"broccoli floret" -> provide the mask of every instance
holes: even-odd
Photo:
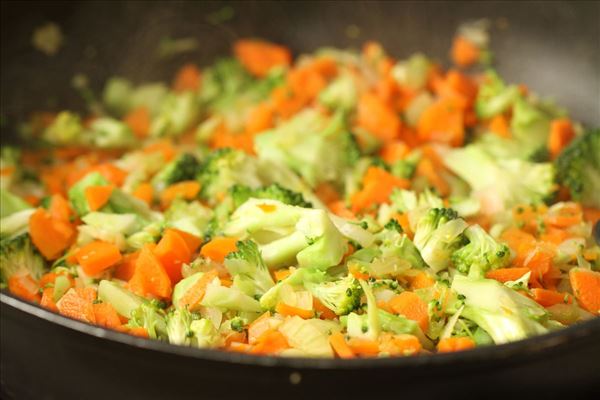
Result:
[[[308,283],[304,285],[307,289],[327,307],[338,315],[345,315],[356,309],[360,304],[360,299],[362,292],[361,288],[357,280],[351,275],[335,281],[326,282],[319,284],[314,284]]]
[[[403,229],[397,220],[393,219],[389,220],[384,226],[384,229],[397,232],[398,233],[403,233]]]
[[[113,118],[103,117],[93,121],[90,127],[90,131],[86,133],[86,139],[90,141],[94,146],[102,148],[117,148],[130,147],[135,144],[135,138],[130,128],[124,123]]]
[[[377,306],[375,297],[371,288],[368,283],[362,280],[358,280],[367,300],[367,310],[366,317],[353,312],[348,315],[346,321],[348,335],[352,337],[362,337],[376,341],[382,329],[381,322],[379,315],[379,310]]]
[[[306,201],[302,195],[302,194],[292,191],[276,183],[253,190],[245,185],[236,185],[229,190],[233,198],[234,208],[238,207],[250,198],[267,199],[277,200],[283,203],[305,208],[311,208],[312,204]]]
[[[228,148],[224,148],[213,152],[202,165],[197,178],[201,184],[201,196],[212,205],[217,204],[219,199],[224,197],[232,186],[239,184],[246,185],[253,189],[260,187],[262,183],[258,176],[256,160],[242,151]]]
[[[327,86],[320,94],[318,99],[320,103],[332,110],[336,110],[339,109],[345,111],[350,111],[356,107],[357,99],[357,92],[354,80],[351,75],[346,73],[347,74],[342,74]]]
[[[286,278],[278,282],[264,294],[260,297],[260,304],[263,309],[268,310],[273,310],[278,302],[280,301],[281,294],[284,287],[317,284],[325,282],[328,278],[324,271],[308,268],[300,268],[295,270]]]
[[[475,196],[479,199],[482,206],[482,213],[491,214],[508,209],[519,204],[539,204],[552,198],[555,191],[554,177],[555,173],[553,165],[549,163],[535,163],[516,159],[496,160],[477,146],[469,145],[464,148],[451,150],[444,157],[444,161],[449,168],[471,186]]]
[[[292,264],[296,261],[300,267],[326,268],[339,264],[346,250],[347,241],[338,230],[324,210],[310,209],[287,205],[276,200],[251,198],[234,212],[226,226],[224,232],[228,236],[253,239],[258,243],[264,260],[269,269]]]
[[[197,173],[198,173],[200,165],[196,157],[188,153],[183,153],[167,164],[153,177],[152,182],[153,187],[157,192],[161,192],[167,187],[178,182],[195,179]]]
[[[198,100],[193,92],[188,91],[178,94],[172,93],[168,94],[162,101],[157,117],[153,119],[150,129],[150,133],[152,137],[178,136],[186,131],[198,118],[200,109]]]
[[[444,208],[432,208],[418,222],[414,238],[414,244],[418,248],[423,259],[436,273],[448,267],[451,254],[455,251],[463,244],[464,240],[462,233],[467,226],[467,223],[457,215],[455,210]]]
[[[586,206],[600,208],[600,129],[596,129],[588,132],[582,136],[575,139],[558,157],[555,162],[557,173],[557,181],[561,184],[569,189],[572,198]]]
[[[29,274],[34,280],[38,281],[46,271],[46,265],[43,258],[33,245],[27,234],[22,234],[12,239],[2,240],[0,243],[0,284],[5,285],[10,277],[14,275],[25,275]]]
[[[209,228],[209,224],[213,215],[212,210],[202,205],[200,202],[196,201],[188,202],[181,199],[176,199],[165,212],[165,223],[167,227],[172,227],[186,232],[198,237],[203,237]]]
[[[131,318],[128,322],[127,326],[132,327],[142,327],[146,329],[150,338],[155,339],[168,339],[166,316],[165,312],[155,304],[151,302],[143,302],[140,306],[131,312]]]
[[[0,189],[0,219],[20,211],[30,209],[31,205],[19,197],[5,189]]]
[[[255,139],[255,147],[259,158],[269,160],[287,166],[301,175],[308,184],[314,187],[323,182],[341,182],[347,170],[351,168],[356,161],[358,150],[352,135],[348,133],[343,114],[339,112],[329,119],[315,110],[309,109],[298,114],[294,118],[272,130],[258,135]],[[322,160],[329,160],[324,164]]]
[[[53,144],[60,145],[69,145],[81,143],[84,129],[79,116],[73,113],[66,111],[64,111],[59,113],[51,125],[47,127],[43,134],[44,139]]]
[[[259,249],[255,242],[249,240],[237,242],[237,251],[228,254],[225,259],[224,263],[226,268],[234,278],[241,275],[253,285],[253,295],[262,295],[275,285],[269,271],[263,260]]]
[[[499,243],[495,240],[483,229],[478,225],[472,225],[465,230],[464,234],[469,241],[467,245],[454,252],[451,258],[453,263],[460,273],[467,274],[475,267],[478,273],[482,274],[491,269],[502,268],[509,262],[510,256],[510,249],[504,244]]]
[[[166,330],[169,343],[179,345],[191,345],[193,340],[194,334],[190,327],[193,319],[192,313],[187,310],[187,308],[178,308],[167,313],[166,320]]]
[[[207,307],[214,307],[223,308],[236,311],[256,313],[263,311],[258,301],[235,287],[226,287],[216,283],[210,283],[207,287],[203,298],[200,304]]]
[[[495,70],[489,70],[486,74],[484,83],[480,86],[475,104],[475,110],[478,116],[483,119],[487,119],[502,113],[511,107],[520,95],[518,86],[514,85],[506,86]]]
[[[162,235],[164,224],[163,222],[152,222],[144,227],[139,231],[133,234],[126,239],[126,242],[128,246],[134,249],[141,249],[145,244],[150,243],[156,243]]]

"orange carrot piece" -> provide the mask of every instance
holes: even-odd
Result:
[[[176,183],[168,187],[161,193],[160,197],[161,201],[161,205],[165,208],[169,206],[171,202],[178,198],[182,198],[186,200],[191,200],[197,197],[201,187],[199,182],[190,180],[191,181],[184,181]]]
[[[43,289],[42,296],[40,301],[40,305],[43,307],[55,312],[58,312],[58,309],[54,300],[54,289],[53,287],[50,287]]]
[[[570,294],[566,293],[562,293],[552,290],[537,288],[531,289],[531,292],[534,300],[541,305],[545,307],[549,307],[556,304],[570,304],[573,302],[573,298]]]
[[[343,218],[350,220],[356,220],[356,215],[351,211],[347,208],[345,202],[341,200],[328,203],[327,202],[327,206],[332,213]]]
[[[199,247],[202,243],[202,239],[199,238],[187,232],[174,228],[170,228],[165,231],[172,231],[178,234],[185,242],[190,252],[190,254],[194,254]]]
[[[443,353],[461,351],[471,349],[476,347],[475,342],[471,338],[467,337],[451,337],[440,340],[437,346],[438,352]]]
[[[404,334],[393,335],[384,333],[379,338],[379,351],[393,355],[400,355],[405,356],[417,354],[422,350],[422,346],[418,338],[414,335]]]
[[[134,328],[129,328],[127,329],[127,333],[129,333],[131,335],[143,338],[149,338],[149,335],[147,329],[143,327],[132,327]]]
[[[152,204],[154,196],[154,189],[150,183],[140,183],[133,192],[132,195],[137,198],[143,201],[150,206]]]
[[[168,139],[164,139],[153,143],[145,147],[143,150],[146,153],[152,153],[156,152],[160,153],[165,161],[169,161],[174,158],[177,152],[174,147],[172,142]]]
[[[366,356],[376,356],[379,352],[379,343],[373,340],[358,338],[350,338],[347,343],[348,346],[355,355]]]
[[[102,326],[113,329],[117,329],[122,325],[118,314],[112,305],[104,302],[102,303],[93,304],[93,308],[95,320],[95,324]]]
[[[334,351],[338,357],[346,359],[355,358],[355,355],[353,351],[348,345],[345,339],[343,334],[338,332],[334,332],[329,337],[329,342]]]
[[[291,62],[291,52],[286,47],[274,44],[266,41],[254,39],[242,39],[235,42],[233,51],[235,56],[250,73],[258,77],[265,77],[273,67],[280,66],[289,66]]]
[[[405,291],[389,300],[389,307],[397,314],[403,315],[407,318],[413,320],[419,324],[423,332],[427,331],[429,323],[429,317],[427,309],[427,305],[418,295],[413,292]]]
[[[174,230],[166,230],[165,233],[154,249],[154,253],[161,263],[168,275],[172,284],[175,284],[182,279],[182,273],[181,269],[182,265],[191,261],[191,257],[192,255],[185,240]]]
[[[431,287],[435,284],[435,279],[431,276],[428,274],[424,272],[419,272],[418,274],[411,279],[410,280],[410,289],[413,290]]]
[[[137,251],[132,253],[127,254],[122,257],[122,261],[115,268],[114,273],[114,277],[121,280],[128,281],[132,278],[135,271],[136,262],[138,257],[139,257],[140,251]]]
[[[340,195],[336,188],[330,183],[325,182],[320,184],[316,187],[314,191],[316,195],[324,204],[328,204],[334,202],[340,201]]]
[[[426,158],[422,158],[419,162],[417,166],[416,173],[417,176],[421,176],[426,178],[429,182],[436,190],[440,196],[445,197],[449,195],[450,191],[450,187],[448,183],[438,174],[434,165],[430,159]]]
[[[93,168],[92,171],[98,172],[100,174],[109,181],[109,182],[118,187],[122,186],[128,174],[127,172],[116,166],[110,163],[103,163]]]
[[[229,351],[241,353],[249,353],[252,349],[253,348],[250,344],[246,343],[232,341],[228,346],[227,349]]]
[[[548,212],[544,217],[544,222],[549,225],[561,228],[566,228],[583,222],[583,211],[581,205],[577,203],[570,202],[568,203],[564,203],[563,207],[556,211]]]
[[[71,288],[63,295],[56,305],[60,314],[75,319],[94,324],[96,322],[93,304],[93,298],[91,298],[91,292],[87,291],[84,289],[75,289]]]
[[[98,185],[96,186],[90,186],[86,188],[84,194],[89,207],[91,211],[96,211],[100,209],[105,206],[108,202],[111,196],[114,189],[114,185]]]
[[[204,296],[207,285],[213,281],[218,275],[216,268],[205,273],[186,293],[181,299],[179,303],[179,307],[187,307],[191,312],[198,308]]]
[[[292,271],[288,268],[283,268],[285,269],[279,269],[274,271],[273,273],[275,281],[276,282],[278,282],[286,278],[290,275]]]
[[[365,93],[360,97],[357,112],[357,121],[360,126],[379,139],[385,142],[397,139],[401,134],[402,124],[400,119],[393,109],[392,109],[378,97],[371,93]]]
[[[189,63],[182,66],[177,73],[173,83],[173,87],[174,91],[178,92],[191,91],[196,91],[200,88],[201,82],[201,73],[198,67],[193,64]]]
[[[600,272],[593,271],[581,268],[574,268],[569,271],[570,282],[578,302],[580,306],[588,311],[597,315],[600,314]]]
[[[389,201],[389,197],[394,188],[408,189],[410,186],[410,181],[396,177],[379,167],[371,166],[367,170],[362,182],[363,186],[361,190],[353,195],[351,200],[352,206],[352,211],[355,213],[368,208],[374,205],[385,203]]]
[[[298,316],[304,319],[309,319],[314,317],[314,310],[308,310],[292,306],[282,302],[279,302],[276,306],[275,311],[280,314],[284,316]]]
[[[75,255],[79,264],[88,276],[96,276],[108,268],[120,262],[122,258],[119,248],[114,244],[101,241],[94,241],[78,249]]]
[[[496,280],[502,283],[518,280],[520,278],[528,272],[530,272],[530,268],[520,267],[514,268],[501,268],[489,271],[485,273],[486,278]]]
[[[44,257],[49,260],[53,260],[61,256],[64,250],[70,246],[76,235],[76,231],[70,223],[53,218],[45,209],[39,207],[31,216],[29,222],[29,233],[32,241]]]
[[[130,111],[124,118],[124,123],[129,127],[136,137],[141,139],[145,138],[149,135],[150,131],[151,121],[150,113],[147,107],[141,106]]]
[[[24,275],[20,275],[14,274],[8,280],[8,288],[11,293],[32,302],[40,302],[39,288],[40,288],[37,282],[28,274]]]
[[[480,51],[478,47],[470,41],[464,37],[459,35],[454,38],[451,51],[451,55],[453,63],[458,66],[462,67],[466,67],[470,66],[478,61],[480,57]]]
[[[313,298],[313,308],[315,312],[319,314],[319,318],[321,319],[328,320],[335,319],[337,316],[334,312],[325,306],[318,298],[314,297]]]
[[[584,207],[583,210],[583,217],[586,222],[590,222],[593,225],[599,221],[600,221],[600,209],[588,207]]]
[[[465,134],[464,127],[463,114],[459,105],[455,99],[449,98],[442,98],[425,109],[421,115],[417,124],[417,132],[420,140],[425,141],[439,142],[453,146],[462,146]]]
[[[575,131],[571,120],[567,118],[559,118],[561,119],[556,119],[551,122],[550,133],[548,139],[548,148],[551,158],[556,158],[561,151],[575,138]]]
[[[73,213],[70,206],[68,201],[60,194],[54,194],[51,198],[49,207],[48,211],[52,217],[54,219],[66,222],[70,222],[70,218]]]
[[[274,114],[274,108],[268,103],[261,103],[251,110],[246,121],[245,131],[249,134],[255,134],[267,130],[273,126]]]
[[[129,282],[129,288],[138,295],[145,296],[152,296],[165,299],[171,297],[172,289],[172,285],[169,276],[160,262],[154,254],[151,246],[145,245],[142,249],[136,261],[136,265],[134,273]]]
[[[209,258],[216,262],[222,263],[227,255],[232,252],[237,251],[237,239],[233,238],[225,237],[215,237],[201,248],[200,253],[203,257]]]
[[[286,338],[281,332],[273,330],[269,330],[262,334],[258,339],[256,343],[250,352],[250,353],[255,354],[261,354],[265,355],[270,354],[277,354],[286,349],[290,348]]]
[[[391,141],[384,143],[379,153],[379,154],[384,161],[389,164],[393,164],[398,161],[403,159],[407,156],[410,151],[410,147],[406,143],[402,141]]]

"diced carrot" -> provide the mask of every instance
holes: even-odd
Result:
[[[501,137],[506,138],[511,138],[512,136],[510,131],[509,124],[507,119],[504,115],[500,114],[495,116],[490,120],[489,125],[489,130],[493,133]]]
[[[425,272],[420,272],[410,280],[410,289],[413,290],[427,288],[433,286],[435,283],[435,279],[429,274]]]
[[[173,184],[168,187],[161,193],[160,197],[161,201],[161,205],[165,208],[173,201],[178,198],[182,198],[186,200],[191,200],[197,197],[200,190],[200,183],[196,181],[191,180],[189,181],[184,181]]]
[[[467,337],[451,337],[440,340],[437,346],[438,352],[442,353],[451,352],[461,351],[470,349],[475,348],[475,342],[471,338]]]
[[[449,195],[450,191],[450,187],[448,183],[438,173],[432,162],[429,158],[421,158],[417,166],[416,173],[417,176],[421,176],[426,178],[429,182],[436,190],[440,196],[445,197]]]
[[[118,314],[112,305],[103,301],[102,303],[93,304],[93,308],[95,320],[95,323],[101,326],[113,329],[117,329],[122,325]]]
[[[540,236],[540,240],[544,242],[550,243],[554,245],[559,245],[566,240],[571,236],[568,232],[562,229],[556,228],[549,226]]]
[[[377,341],[373,340],[358,338],[352,338],[347,341],[348,346],[354,354],[362,356],[376,356],[379,352],[379,344]]]
[[[225,338],[225,347],[229,347],[231,343],[235,342],[238,343],[247,343],[247,333],[244,331],[240,332],[232,332],[228,334]]]
[[[552,121],[550,127],[550,133],[548,137],[548,148],[551,158],[556,158],[561,151],[575,138],[575,132],[571,120],[567,118],[560,118]]]
[[[407,213],[396,213],[391,217],[399,223],[405,233],[412,239],[413,233],[411,229],[409,220],[408,215]]]
[[[289,66],[291,62],[291,53],[288,48],[265,41],[256,39],[242,39],[235,42],[233,50],[236,57],[250,73],[258,77],[265,77],[273,67],[280,66]]]
[[[141,106],[130,111],[124,118],[125,124],[129,127],[136,137],[141,139],[147,137],[150,132],[151,120],[150,113],[147,107]]]
[[[454,64],[463,67],[467,67],[475,63],[479,60],[480,56],[480,51],[478,47],[466,38],[459,35],[454,38],[451,51],[451,56]]]
[[[246,121],[245,132],[251,134],[255,134],[267,130],[273,126],[274,112],[273,106],[266,102],[260,104],[251,110]]]
[[[95,166],[92,171],[98,172],[100,174],[109,181],[109,182],[118,187],[122,186],[127,176],[127,172],[120,168],[110,163],[105,163]]]
[[[114,189],[114,185],[99,185],[95,186],[90,186],[86,188],[84,194],[89,207],[91,211],[96,211],[105,206],[108,202],[111,196]]]
[[[75,238],[76,232],[72,225],[67,222],[53,218],[50,213],[42,208],[38,208],[31,216],[29,220],[29,233],[32,241],[45,258],[49,260],[53,260],[61,256],[64,250],[68,248]]]
[[[330,183],[325,182],[320,184],[316,187],[314,192],[319,199],[325,204],[327,204],[341,200],[340,199],[340,195],[337,189]]]
[[[32,278],[30,274],[23,275],[17,274],[11,275],[8,280],[8,287],[9,291],[15,295],[25,299],[32,302],[40,302],[39,287],[37,282]]]
[[[145,245],[140,252],[136,264],[135,270],[133,275],[129,282],[129,288],[135,293],[142,296],[153,296],[164,299],[171,297],[172,289],[172,285],[169,276],[160,262],[153,252],[151,246]]]
[[[241,353],[249,353],[252,349],[253,348],[250,344],[232,341],[227,348],[230,351]]]
[[[63,295],[56,305],[60,314],[92,324],[96,322],[93,304],[93,298],[90,298],[92,293],[83,289],[75,289],[71,288]]]
[[[150,206],[152,204],[154,196],[154,191],[152,185],[149,183],[140,183],[133,192],[132,195],[137,198],[143,201]]]
[[[334,312],[325,306],[318,298],[314,297],[313,298],[313,308],[315,312],[319,314],[319,318],[322,319],[335,319],[337,316]]]
[[[574,293],[580,306],[588,311],[597,315],[600,314],[600,272],[593,271],[581,268],[574,268],[569,271],[570,282]]]
[[[205,293],[207,285],[213,281],[214,279],[218,277],[218,273],[216,268],[205,273],[182,297],[179,303],[179,307],[187,307],[191,311],[196,310],[200,305]]]
[[[123,256],[121,261],[115,268],[114,273],[114,277],[121,280],[128,281],[131,279],[135,271],[136,262],[138,257],[139,257],[140,251],[135,251],[135,252],[127,254]]]
[[[393,164],[397,161],[404,159],[410,151],[410,147],[403,141],[391,141],[385,143],[380,150],[379,154],[385,162],[389,164]]]
[[[464,139],[464,124],[462,111],[456,100],[449,98],[444,98],[437,101],[424,110],[419,119],[417,126],[418,136],[420,140],[425,141],[439,142],[453,146],[462,146]]]
[[[232,252],[237,251],[237,239],[233,238],[225,237],[216,237],[201,247],[200,254],[204,257],[208,258],[216,262],[222,263],[227,255]]]
[[[356,215],[351,211],[347,208],[345,202],[341,200],[335,201],[327,204],[327,206],[332,213],[343,218],[350,220],[356,220]]]
[[[120,262],[122,258],[119,248],[114,244],[101,241],[94,241],[78,249],[75,255],[81,267],[88,276],[96,276],[108,268]]]
[[[589,222],[593,225],[599,221],[600,221],[600,209],[588,207],[584,207],[583,210],[583,215],[585,222]]]
[[[175,284],[182,279],[182,274],[181,269],[182,265],[191,261],[191,253],[185,240],[174,230],[166,230],[163,236],[154,250],[154,253],[161,263],[168,275],[172,284]]]
[[[174,91],[178,92],[191,91],[196,91],[200,88],[201,82],[201,73],[198,67],[193,64],[189,63],[182,66],[177,73],[173,83],[173,87]]]
[[[290,275],[292,271],[288,268],[283,268],[285,269],[279,269],[274,271],[273,273],[275,281],[276,282],[278,282],[286,278]]]
[[[533,235],[517,228],[509,228],[502,233],[500,237],[516,254],[513,263],[516,266],[522,266],[530,251],[536,246],[537,242]]]
[[[419,324],[423,332],[427,331],[429,324],[429,317],[427,309],[427,305],[415,292],[405,291],[394,297],[388,302],[391,309],[397,314],[403,315],[407,318],[413,320]]]
[[[53,287],[50,287],[43,289],[42,296],[40,301],[40,305],[43,307],[55,312],[58,312],[58,309],[54,300],[54,289]]]
[[[271,315],[270,311],[267,311],[253,321],[248,327],[248,342],[253,345],[261,335],[265,332],[273,328],[271,324]]]
[[[179,235],[185,242],[190,252],[190,254],[194,254],[198,248],[199,248],[202,243],[202,239],[199,238],[187,232],[178,229],[172,228],[170,228],[165,231],[169,231],[169,230],[173,231]]]
[[[298,316],[304,319],[309,319],[314,317],[314,313],[313,310],[309,310],[296,307],[287,304],[283,302],[279,302],[276,306],[275,311],[284,316]]]
[[[343,334],[338,332],[333,332],[329,337],[329,342],[334,351],[339,358],[349,359],[350,358],[355,358],[355,355],[353,351],[348,345],[345,339]]]
[[[544,222],[549,225],[561,228],[566,228],[583,222],[583,211],[581,205],[577,203],[570,202],[566,203],[563,203],[562,207],[556,210],[550,210],[544,217]]]
[[[486,278],[496,280],[502,283],[510,281],[515,281],[519,279],[528,272],[530,272],[530,268],[520,267],[515,268],[504,268],[494,269],[489,271],[485,273]]]
[[[283,350],[290,348],[286,338],[281,332],[273,330],[269,330],[259,337],[256,343],[250,352],[253,354],[261,354],[265,355],[270,354],[277,354]]]
[[[292,70],[288,73],[287,82],[293,94],[302,100],[304,105],[316,98],[327,83],[329,79],[333,78],[337,72],[337,66],[335,61],[328,57],[320,57],[300,67]]]
[[[406,356],[418,354],[422,350],[422,346],[419,340],[416,336],[407,334],[398,334],[394,335],[385,333],[379,336],[379,348],[380,352],[383,352],[393,356],[398,355]]]
[[[357,121],[360,126],[379,139],[383,141],[391,141],[400,137],[402,126],[400,118],[389,106],[378,97],[371,93],[365,93],[360,97],[357,112]]]
[[[548,307],[553,305],[562,303],[566,304],[570,304],[573,302],[573,298],[570,294],[566,293],[562,293],[552,290],[543,289],[539,288],[530,289],[534,300],[544,307]]]
[[[127,333],[129,333],[131,335],[143,338],[149,338],[149,335],[147,329],[143,327],[132,327],[134,328],[129,328],[127,329]]]
[[[285,119],[289,118],[295,114],[303,108],[307,101],[304,97],[294,94],[290,87],[280,86],[272,90],[270,98],[273,104],[275,112],[282,118]]]
[[[37,207],[40,203],[41,199],[42,198],[33,194],[27,194],[29,195],[25,195],[23,198],[27,203],[34,207]]]
[[[523,266],[531,270],[530,285],[533,287],[542,287],[545,281],[545,277],[551,270],[552,263],[556,252],[553,247],[549,247],[540,241],[533,249],[529,251],[522,265]]]
[[[362,182],[363,186],[361,190],[353,195],[351,200],[352,206],[352,211],[355,213],[375,205],[389,202],[389,197],[394,188],[408,189],[410,186],[410,181],[396,177],[379,167],[371,166],[367,170]]]
[[[164,161],[170,161],[177,153],[171,141],[166,139],[161,140],[146,146],[143,150],[144,152],[149,153],[157,152],[162,154]]]
[[[68,223],[73,212],[72,211],[68,201],[60,194],[53,194],[50,200],[50,205],[48,210],[50,214],[54,219],[66,222]]]

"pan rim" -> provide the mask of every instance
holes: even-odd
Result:
[[[179,346],[156,340],[137,337],[120,332],[89,324],[57,314],[38,305],[22,300],[4,290],[0,292],[0,303],[32,316],[77,332],[113,342],[142,349],[183,357],[215,362],[264,367],[281,367],[293,369],[362,369],[434,367],[495,361],[499,362],[516,361],[525,357],[533,357],[559,350],[565,346],[584,341],[595,335],[600,335],[600,318],[595,318],[560,330],[510,343],[486,346],[467,351],[453,353],[421,355],[414,357],[364,358],[351,360],[320,358],[260,356],[213,349],[203,349]]]

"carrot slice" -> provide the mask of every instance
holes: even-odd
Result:
[[[169,206],[171,202],[177,198],[182,198],[186,200],[191,200],[195,198],[198,194],[200,190],[200,183],[196,181],[183,181],[174,184],[168,187],[162,192],[160,197],[161,201],[161,205],[165,208]]]
[[[87,276],[96,276],[105,270],[121,261],[122,257],[119,248],[114,244],[101,241],[94,241],[78,249],[75,256]]]
[[[114,189],[114,185],[99,185],[95,186],[90,186],[86,188],[84,194],[89,207],[91,211],[96,211],[105,206],[108,202],[111,196]]]
[[[118,314],[112,305],[104,302],[102,303],[93,304],[93,308],[95,321],[96,324],[109,328],[116,329],[122,325]]]
[[[379,338],[379,351],[393,355],[401,355],[405,356],[417,354],[422,350],[422,346],[417,336],[406,334],[393,335],[383,333]]]
[[[462,146],[465,134],[464,129],[463,113],[460,106],[455,99],[449,98],[442,98],[434,103],[424,110],[419,119],[417,125],[417,132],[420,140],[437,142],[454,146]]]
[[[452,45],[451,54],[452,59],[454,64],[463,67],[467,67],[475,63],[479,60],[480,56],[480,51],[478,47],[470,41],[464,37],[459,35],[455,37]]]
[[[350,338],[347,343],[348,346],[354,354],[364,356],[376,356],[379,352],[379,343],[373,340],[358,338]]]
[[[223,263],[224,259],[229,253],[237,251],[237,239],[233,238],[225,237],[215,237],[201,248],[200,253],[203,257],[209,258],[216,262]]]
[[[258,338],[256,343],[250,352],[253,354],[261,354],[265,355],[270,354],[277,354],[286,349],[290,347],[285,337],[281,332],[273,330],[269,330],[264,333]]]
[[[182,265],[191,261],[191,257],[192,255],[185,240],[174,230],[167,230],[164,235],[158,243],[154,251],[155,254],[168,274],[172,284],[175,284],[182,279],[182,274],[181,269]]]
[[[338,357],[347,359],[351,358],[355,358],[355,355],[353,351],[347,343],[344,337],[344,335],[338,332],[334,332],[329,337],[329,342],[334,351]]]
[[[273,67],[280,66],[288,66],[291,62],[291,52],[285,47],[261,40],[253,39],[242,39],[235,42],[233,51],[236,57],[250,73],[258,77],[265,77]]]
[[[337,316],[334,312],[325,306],[320,300],[315,297],[313,297],[313,308],[316,313],[319,313],[319,318],[328,320],[335,319]]]
[[[581,268],[574,268],[569,271],[570,282],[579,305],[588,311],[597,315],[600,314],[600,272],[593,271]]]
[[[125,124],[129,127],[136,137],[141,139],[147,137],[150,132],[151,120],[150,113],[147,107],[141,106],[130,111],[124,118]]]
[[[132,278],[135,271],[136,262],[138,257],[139,257],[140,251],[135,251],[137,252],[130,253],[123,256],[121,261],[115,268],[114,273],[114,277],[121,280],[128,281]]]
[[[442,353],[449,352],[453,352],[466,350],[470,349],[475,348],[475,342],[471,338],[467,337],[451,337],[440,340],[437,346],[438,352]]]
[[[304,319],[308,319],[313,318],[314,314],[313,310],[309,310],[296,307],[287,304],[280,301],[276,306],[275,311],[284,316],[298,316]]]
[[[572,122],[567,118],[561,118],[552,121],[550,127],[550,133],[548,137],[548,148],[551,158],[556,158],[561,151],[575,138],[575,131]]]
[[[413,320],[418,323],[424,333],[427,330],[429,323],[429,317],[427,309],[427,305],[418,295],[413,292],[405,291],[394,297],[388,302],[391,309],[397,314],[403,315],[407,318]]]
[[[178,234],[185,242],[191,254],[195,253],[202,243],[202,239],[199,238],[187,232],[173,228],[168,228],[167,231],[171,230]]]
[[[154,190],[151,184],[147,183],[140,183],[133,192],[132,195],[137,198],[143,201],[148,205],[152,205],[153,200],[154,196]]]
[[[485,273],[486,278],[496,280],[502,283],[518,280],[520,278],[528,272],[530,272],[530,268],[520,267],[514,268],[501,268],[489,271]]]
[[[180,307],[187,307],[191,311],[197,309],[204,296],[207,285],[211,282],[219,275],[216,268],[205,273],[185,294],[181,299],[179,303]]]
[[[51,196],[50,205],[48,210],[50,214],[54,219],[66,222],[70,222],[70,218],[73,213],[68,201],[60,194],[55,194]]]
[[[360,126],[379,139],[383,141],[391,141],[398,138],[401,134],[402,124],[400,119],[393,109],[388,106],[385,102],[375,95],[371,93],[364,93],[359,100],[357,113],[357,121]]]
[[[54,218],[44,208],[38,208],[31,216],[29,222],[29,233],[32,241],[44,257],[49,260],[53,260],[61,256],[64,250],[70,246],[76,236],[76,231],[70,223]]]
[[[40,302],[41,306],[55,312],[58,312],[58,309],[54,300],[54,288],[52,287],[48,287],[43,290],[42,295]]]
[[[193,64],[189,63],[182,66],[177,73],[173,83],[173,87],[174,91],[178,92],[191,91],[196,91],[200,88],[201,82],[201,73],[198,67]]]
[[[503,115],[500,114],[495,116],[490,120],[489,125],[489,130],[493,133],[501,137],[506,138],[511,138],[511,132],[510,132],[508,119]]]
[[[435,284],[435,279],[430,275],[424,272],[419,272],[417,275],[410,280],[410,289],[413,290],[431,287]]]
[[[129,288],[138,295],[145,296],[152,296],[160,298],[171,298],[172,286],[169,276],[160,262],[153,252],[151,246],[145,245],[140,252],[136,264],[135,270],[133,275],[129,282]]]
[[[10,292],[20,297],[32,302],[40,302],[39,288],[38,284],[29,274],[23,275],[15,275],[10,276],[8,280],[8,288]]]
[[[570,304],[573,302],[573,298],[570,294],[566,293],[562,293],[552,290],[545,289],[539,288],[535,288],[530,290],[534,300],[541,305],[545,307],[549,307],[556,304]]]
[[[396,177],[379,167],[372,166],[367,169],[367,171],[363,179],[363,186],[361,190],[353,195],[351,200],[352,206],[352,211],[355,213],[368,208],[374,205],[388,202],[391,192],[396,188],[408,189],[410,186],[410,181]]]
[[[56,305],[60,314],[92,324],[96,322],[93,304],[93,301],[95,297],[95,293],[85,289],[77,289],[71,288],[63,295]]]

